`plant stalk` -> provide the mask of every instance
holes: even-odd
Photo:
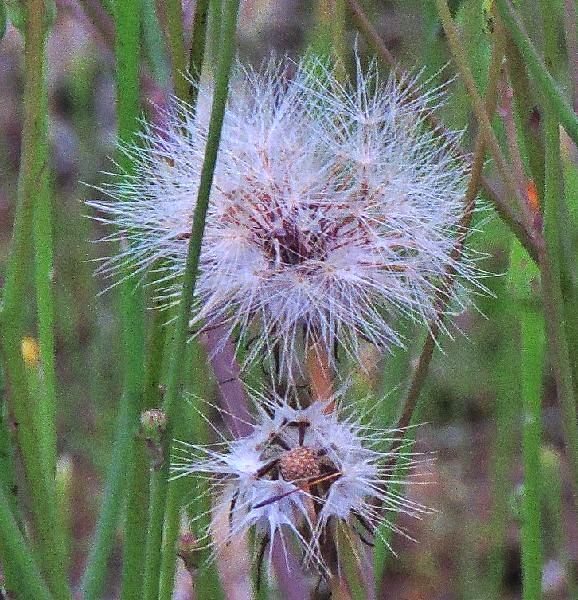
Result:
[[[163,574],[165,579],[173,576],[168,571],[173,572],[176,558],[175,539],[162,539],[163,524],[165,520],[165,508],[169,483],[169,457],[175,423],[180,414],[180,380],[184,364],[184,352],[188,331],[188,326],[198,271],[201,246],[209,200],[227,99],[230,74],[236,43],[236,27],[240,0],[231,0],[224,6],[221,36],[220,57],[215,79],[215,87],[208,134],[207,145],[201,175],[186,263],[181,294],[171,347],[171,356],[164,407],[168,422],[165,442],[163,446],[164,464],[153,476],[153,494],[151,498],[151,518],[147,543],[147,560],[145,574],[145,600],[156,600],[158,593],[161,561],[160,548],[166,557]],[[172,513],[166,516],[169,523],[179,516],[178,503],[174,503]]]
[[[45,21],[46,9],[43,0],[27,0],[26,5],[24,67],[25,74],[24,93],[24,119],[17,203],[10,256],[8,261],[1,316],[2,336],[0,336],[6,374],[10,387],[11,409],[18,427],[17,436],[23,460],[30,499],[33,528],[44,573],[56,598],[63,599],[70,598],[67,578],[64,569],[64,546],[57,523],[54,474],[55,434],[53,415],[54,411],[48,396],[33,397],[28,387],[27,375],[20,346],[25,337],[26,319],[26,289],[29,279],[33,233],[45,234],[46,219],[33,230],[33,221],[36,208],[46,216],[35,202],[40,182],[42,195],[47,179],[47,119],[45,53]],[[44,353],[49,370],[51,349],[50,297],[46,304],[39,306]],[[44,254],[39,250],[37,275],[43,285],[46,265],[43,261],[51,255],[48,248]]]
[[[121,286],[120,311],[123,319],[122,330],[124,361],[124,383],[112,455],[105,488],[104,496],[82,585],[85,600],[96,600],[101,597],[105,578],[108,559],[112,551],[115,535],[126,488],[126,476],[133,459],[133,442],[137,429],[142,400],[143,359],[144,351],[144,304],[142,287],[129,277]],[[118,138],[125,143],[132,143],[138,126],[139,104],[140,16],[141,0],[124,0],[115,4],[116,35],[115,39],[117,99]],[[130,172],[131,166],[122,154],[119,158],[121,167],[126,173]],[[128,549],[135,546],[129,541],[133,534],[140,535],[129,527],[126,532]]]
[[[520,19],[509,0],[496,0],[496,6],[507,28],[524,59],[525,63],[549,109],[556,117],[573,141],[578,145],[578,117],[564,97],[553,78],[547,69],[538,52],[532,43]],[[550,5],[549,10],[554,10]]]

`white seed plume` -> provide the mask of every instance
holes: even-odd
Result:
[[[365,72],[358,63],[356,83],[342,85],[326,67],[310,60],[295,65],[291,63],[272,64],[260,73],[238,67],[228,102],[202,253],[193,322],[209,326],[224,322],[245,341],[252,340],[249,360],[262,350],[277,350],[286,368],[295,351],[320,342],[331,357],[337,344],[355,358],[364,339],[383,349],[402,344],[394,322],[401,315],[427,322],[435,317],[434,298],[447,269],[454,269],[459,277],[454,296],[460,309],[464,299],[459,287],[469,282],[481,290],[480,273],[470,257],[457,262],[450,256],[459,230],[467,168],[454,149],[455,136],[440,142],[423,122],[432,104],[439,100],[439,89],[412,100],[406,90],[417,87],[415,81],[380,80],[375,63]],[[125,250],[103,263],[102,271],[125,273],[155,267],[163,271],[159,285],[167,302],[175,300],[179,292],[206,141],[210,88],[201,85],[196,115],[186,105],[178,104],[162,127],[147,126],[140,146],[126,149],[136,164],[135,173],[104,189],[113,200],[91,202],[101,220],[114,224]]]
[[[263,547],[273,548],[272,540],[279,538],[286,549],[290,536],[300,543],[306,563],[324,571],[328,568],[322,548],[334,534],[336,523],[345,523],[350,533],[358,536],[361,541],[370,544],[383,524],[405,535],[404,531],[388,519],[392,512],[405,513],[417,518],[428,509],[402,496],[398,486],[412,482],[410,471],[417,461],[413,454],[387,451],[398,432],[379,429],[361,422],[365,418],[346,414],[334,397],[328,402],[316,401],[306,408],[298,408],[287,398],[276,396],[271,400],[259,395],[254,400],[257,416],[251,435],[231,441],[221,435],[222,442],[213,446],[202,446],[180,442],[175,450],[172,470],[175,477],[208,473],[213,479],[217,515],[224,515],[229,527],[227,538],[212,540],[217,547],[252,528],[260,534]]]

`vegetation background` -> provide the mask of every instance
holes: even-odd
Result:
[[[417,450],[435,453],[435,461],[428,466],[430,485],[411,488],[410,497],[436,510],[418,522],[400,520],[417,542],[394,535],[391,543],[398,556],[382,555],[381,597],[409,600],[505,599],[521,597],[520,531],[523,497],[522,431],[526,413],[517,376],[523,348],[543,352],[538,334],[521,346],[517,325],[520,313],[528,311],[542,319],[538,285],[521,293],[509,266],[513,236],[488,203],[475,219],[479,230],[468,243],[487,255],[481,266],[494,276],[485,281],[495,296],[477,298],[477,307],[458,316],[448,335],[441,335],[418,406]],[[94,260],[113,252],[115,248],[93,243],[107,232],[87,215],[91,214],[82,201],[98,194],[90,187],[103,181],[102,171],[114,170],[111,160],[116,148],[114,24],[105,3],[98,0],[56,0],[57,11],[47,40],[48,174],[53,202],[55,337],[57,403],[59,515],[69,533],[70,569],[73,586],[79,586],[102,496],[122,389],[122,324],[118,311],[120,287],[103,292],[112,282],[94,276]],[[578,527],[564,448],[562,420],[547,354],[538,356],[542,429],[539,453],[541,470],[540,507],[543,550],[542,592],[545,599],[574,599],[578,577]],[[457,74],[433,0],[365,0],[362,4],[383,41],[403,69],[447,83],[447,97],[438,117],[450,128],[465,129],[464,146],[472,152],[476,127],[471,99]],[[299,57],[309,46],[320,52],[335,51],[330,0],[245,0],[241,6],[237,48],[241,60],[257,64],[273,52]],[[22,33],[11,24],[0,42],[0,285],[9,251],[17,196],[23,112],[24,51]],[[426,334],[408,325],[409,352],[383,358],[367,349],[366,372],[357,374],[354,391],[361,395],[371,389],[386,397],[383,417],[390,426],[394,422]],[[152,0],[142,0],[142,111],[150,119],[166,101],[171,79],[170,60]],[[479,89],[486,85],[491,46],[488,1],[454,0],[450,6]],[[559,51],[549,67],[569,98],[573,93],[571,62],[578,60],[566,43],[565,16],[571,1],[551,0]],[[576,147],[563,133],[560,146],[569,214],[563,225],[574,252],[577,240],[578,178]],[[211,400],[218,392],[194,344],[187,354],[187,387]],[[344,8],[341,54],[349,66],[356,42],[364,61],[374,53]],[[540,50],[544,43],[539,0],[520,0],[517,4],[531,38]],[[118,598],[122,538],[118,533],[106,585],[107,597]],[[21,305],[34,364],[36,299],[30,293]],[[502,116],[508,109],[508,94],[503,85],[498,94],[498,115],[493,124],[500,140],[508,147]],[[184,0],[185,31],[190,31],[194,3]],[[8,385],[0,378],[0,401],[6,410]],[[491,163],[486,168],[489,180],[502,185]],[[209,62],[220,49],[209,44]],[[17,480],[22,483],[21,467],[17,461]],[[216,588],[203,597],[220,597]]]

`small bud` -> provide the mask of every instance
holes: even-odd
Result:
[[[162,438],[162,436],[166,429],[167,423],[167,418],[165,412],[159,409],[150,409],[141,413],[141,429],[144,439],[151,440],[157,442]]]
[[[159,409],[150,409],[141,413],[140,426],[140,435],[145,441],[150,457],[152,467],[155,471],[160,468],[164,461],[164,456],[162,443],[167,424],[167,420],[166,413]]]

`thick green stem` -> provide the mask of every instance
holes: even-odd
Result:
[[[124,362],[124,391],[122,395],[114,446],[102,505],[83,583],[84,599],[89,600],[100,598],[105,577],[106,567],[112,548],[126,487],[126,475],[132,462],[133,441],[137,430],[142,398],[144,339],[144,305],[142,288],[130,278],[121,286],[121,311],[123,322],[122,330]],[[138,125],[139,103],[139,62],[140,0],[124,0],[116,3],[116,61],[118,136],[124,143],[131,143]],[[121,156],[121,167],[129,173],[131,165]],[[129,538],[133,533],[130,528],[126,534]]]
[[[16,597],[20,599],[49,600],[53,598],[42,579],[39,571],[30,551],[26,546],[24,539],[15,521],[11,510],[9,501],[0,487],[0,547],[3,561],[10,562],[11,569],[19,575],[19,583]]]
[[[549,109],[554,114],[556,119],[561,123],[575,143],[578,144],[578,117],[564,97],[553,78],[548,71],[541,58],[526,32],[522,23],[509,0],[496,0],[496,5],[506,27],[524,59],[525,63]],[[548,10],[553,10],[551,5]]]
[[[200,178],[199,190],[193,218],[193,223],[176,322],[171,347],[171,356],[164,407],[168,421],[166,440],[163,446],[165,462],[160,470],[154,476],[154,495],[151,499],[151,520],[149,526],[149,537],[147,543],[147,560],[145,576],[145,599],[150,600],[156,599],[159,587],[160,545],[165,514],[165,506],[169,484],[169,457],[175,421],[180,413],[179,387],[184,363],[184,350],[188,333],[188,326],[198,270],[201,246],[209,200],[227,99],[230,74],[236,43],[236,27],[239,5],[239,0],[229,0],[223,8],[223,18],[221,32],[220,58],[215,79],[215,87],[205,155]],[[167,558],[164,563],[165,573],[170,569],[174,570],[175,557],[175,539],[164,539],[163,553]],[[172,513],[167,515],[167,522],[171,523],[178,514],[178,503],[174,503]]]
[[[578,394],[578,315],[575,310],[578,305],[578,272],[574,244],[574,235],[575,219],[573,220],[563,188],[562,181],[559,185],[559,195],[557,199],[557,233],[559,241],[559,255],[562,297],[564,304],[564,311],[566,334],[569,346],[569,353],[575,394]],[[553,8],[548,0],[541,0],[542,17],[544,28],[544,50],[546,66],[552,67],[559,51],[557,30],[560,14]],[[563,172],[560,158],[558,155],[559,173]]]
[[[121,596],[122,600],[141,600],[144,587],[143,568],[146,557],[151,457],[146,446],[146,440],[137,435],[134,439],[133,460],[130,468],[126,523],[127,536],[125,541],[123,571],[122,591]],[[160,407],[161,401],[160,384],[163,360],[162,360],[165,340],[167,313],[158,306],[154,311],[145,371],[143,411]]]

